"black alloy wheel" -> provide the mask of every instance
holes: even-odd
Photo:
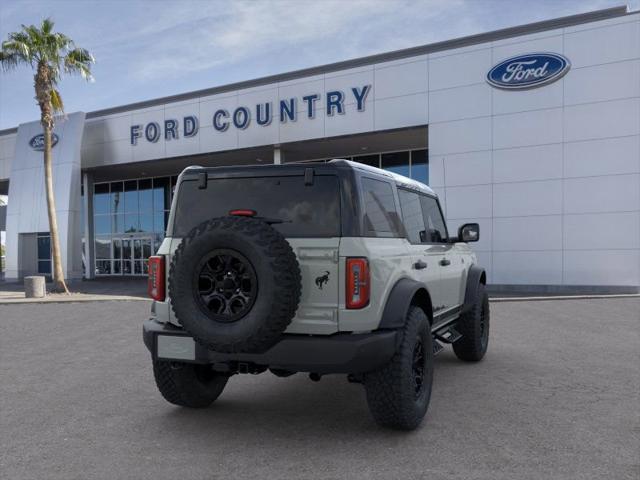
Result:
[[[216,321],[224,323],[234,322],[242,318],[251,310],[257,295],[257,277],[253,266],[245,256],[233,249],[215,249],[202,258],[194,272],[194,291],[198,305],[204,314]]]

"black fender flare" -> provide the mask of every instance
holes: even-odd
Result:
[[[424,284],[408,278],[401,278],[393,287],[387,299],[383,312],[381,321],[379,325],[379,329],[398,329],[404,326],[409,309],[412,304],[416,304],[424,309],[429,321],[432,322],[432,312],[431,299],[428,290]]]
[[[478,287],[479,283],[486,284],[486,273],[484,269],[476,265],[472,265],[469,270],[467,277],[464,302],[462,308],[462,313],[468,312],[476,302],[477,298]]]

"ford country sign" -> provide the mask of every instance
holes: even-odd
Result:
[[[535,88],[548,84],[560,78],[566,74],[570,67],[570,63],[568,59],[560,54],[550,53],[533,53],[531,54],[521,55],[507,59],[498,64],[491,69],[487,75],[487,82],[497,88],[511,90]]]
[[[38,134],[31,138],[29,144],[34,150],[39,151],[44,151],[45,145],[44,134]],[[54,133],[52,133],[51,144],[52,149],[58,142],[60,138]]]

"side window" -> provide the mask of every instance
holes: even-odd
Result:
[[[427,228],[427,241],[434,243],[443,243],[447,241],[448,237],[445,223],[438,205],[436,199],[425,195],[420,195],[425,224]]]
[[[362,182],[364,201],[364,211],[365,228],[367,232],[377,236],[388,237],[400,236],[400,232],[402,231],[401,224],[394,200],[393,190],[390,183],[378,180],[363,177]]]
[[[412,244],[424,243],[426,240],[426,232],[425,223],[422,211],[420,195],[414,192],[402,189],[398,189],[404,225],[407,232],[407,237]]]

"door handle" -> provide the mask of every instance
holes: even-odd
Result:
[[[449,260],[445,258],[441,260],[440,260],[439,264],[442,266],[447,266],[451,264],[450,260]]]
[[[427,263],[424,262],[420,260],[419,260],[415,262],[413,266],[415,270],[416,269],[419,270],[427,268]]]

